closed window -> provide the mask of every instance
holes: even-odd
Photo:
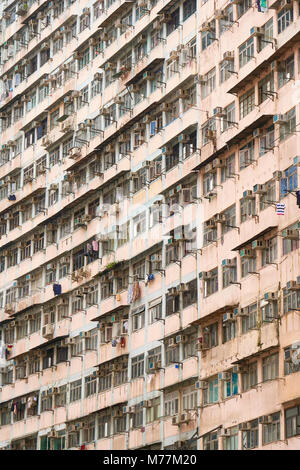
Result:
[[[278,353],[277,353],[264,358],[263,359],[262,365],[263,369],[263,381],[272,380],[278,377],[279,371],[279,357]]]

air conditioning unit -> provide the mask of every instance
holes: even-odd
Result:
[[[144,408],[150,408],[152,404],[151,400],[144,400],[140,402],[140,406]]]
[[[248,199],[253,199],[255,197],[252,191],[253,190],[247,190],[243,192],[243,198]]]
[[[224,108],[217,106],[219,107],[214,108],[213,111],[213,115],[216,117],[222,117],[226,116],[226,114],[223,109]]]
[[[259,423],[262,424],[268,424],[272,423],[272,415],[265,415],[267,416],[263,416],[259,417]]]
[[[256,194],[266,194],[267,192],[265,188],[265,185],[261,184],[257,184],[253,186],[253,193]]]
[[[175,339],[176,344],[185,343],[187,342],[187,336],[183,335],[177,335]]]
[[[146,71],[145,73],[144,71],[143,78],[143,79],[148,80],[154,80],[155,78],[155,74],[152,72]]]
[[[223,160],[219,158],[215,158],[212,163],[214,169],[215,168],[221,168],[225,167],[226,163],[225,165],[225,160]]]
[[[208,389],[208,382],[203,380],[200,380],[195,383],[195,388],[198,389],[203,390]]]
[[[42,137],[41,145],[44,147],[47,147],[51,145],[52,143],[52,142],[49,138],[48,136],[43,136],[45,137]]]
[[[175,338],[172,338],[168,339],[167,343],[167,347],[171,348],[176,347],[176,345]]]
[[[282,236],[284,239],[293,240],[299,240],[299,231],[297,230],[290,229],[286,229],[282,231]]]
[[[189,135],[187,134],[180,134],[178,137],[178,142],[183,143],[183,144],[186,143],[190,143],[191,141],[191,139]]]
[[[254,240],[252,243],[252,249],[255,250],[262,250],[266,248],[266,242],[263,240]]]
[[[160,19],[162,23],[168,23],[172,21],[173,16],[171,14],[167,13],[164,13],[162,14]]]
[[[149,361],[148,370],[148,372],[151,372],[156,371],[160,369],[161,369],[161,362],[159,361],[152,360],[154,361]]]
[[[227,313],[224,313],[223,316],[223,323],[227,322],[234,321],[235,317],[233,313],[231,312]]]
[[[236,260],[235,258],[233,259],[223,259],[222,262],[222,267],[235,267],[236,265]]]
[[[50,324],[43,326],[42,329],[42,336],[46,338],[48,338],[53,337],[54,333],[54,325]]]
[[[241,251],[240,249],[240,254],[241,258],[245,259],[250,258],[255,258],[256,256],[256,254],[254,250],[250,249],[242,249]]]
[[[216,227],[216,220],[217,219],[214,218],[210,219],[206,221],[205,222],[205,228],[208,229],[215,229]]]
[[[240,423],[239,426],[239,430],[243,431],[247,431],[251,429],[251,426],[249,422],[244,422],[246,423]]]
[[[250,36],[264,36],[264,32],[262,28],[258,27],[252,27],[250,30]]]
[[[52,191],[56,191],[58,189],[59,185],[57,184],[51,183],[53,184],[50,184],[49,190]]]
[[[58,436],[58,432],[53,430],[51,431],[50,431],[47,437],[50,438],[57,438]]]
[[[119,96],[114,98],[114,103],[116,104],[123,105],[124,103],[124,98],[123,96]]]
[[[264,300],[269,301],[274,301],[278,300],[278,292],[268,292],[264,294]]]
[[[273,123],[276,124],[286,124],[288,120],[288,119],[287,115],[283,114],[277,114],[273,116]]]
[[[297,283],[299,282],[292,280],[294,281],[288,281],[286,285],[286,289],[289,290],[296,291],[300,290],[300,283]]]
[[[116,64],[111,62],[107,62],[104,66],[104,70],[106,71],[111,70],[115,70],[116,68]]]
[[[223,60],[232,61],[234,60],[234,52],[232,51],[227,51],[223,53]]]

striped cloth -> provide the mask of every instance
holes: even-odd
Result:
[[[279,215],[284,215],[285,213],[285,204],[283,203],[277,203],[276,206],[276,214]]]

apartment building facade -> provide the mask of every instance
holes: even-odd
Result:
[[[300,396],[297,385],[300,368],[299,171],[300,57],[300,2],[289,0],[261,2],[196,0],[6,1],[0,4],[0,119],[1,125],[0,182],[0,448],[45,450],[184,449],[200,450],[299,449]]]

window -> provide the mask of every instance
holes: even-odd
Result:
[[[197,9],[197,5],[196,0],[186,0],[183,5],[183,21],[184,21],[188,18],[194,13],[195,13]]]
[[[179,310],[179,304],[180,296],[178,295],[167,295],[166,298],[166,316],[171,315],[178,312]]]
[[[144,354],[132,358],[131,365],[131,376],[133,379],[144,375]]]
[[[179,59],[177,58],[178,59],[168,61],[166,67],[166,78],[167,80],[171,78],[179,72]],[[178,111],[177,114],[178,116]]]
[[[143,425],[143,407],[139,404],[137,405],[135,405],[135,414],[134,412],[131,416],[132,422],[132,427],[134,428],[139,427]]]
[[[269,98],[273,100],[275,95],[274,88],[274,75],[275,74],[271,73],[261,80],[259,81],[258,86],[259,100],[259,104],[263,103],[265,100]]]
[[[43,356],[42,365],[42,369],[44,370],[53,366],[54,366],[54,349],[52,348],[47,350],[46,351],[44,358]]]
[[[202,277],[204,281],[204,297],[206,297],[218,291],[218,268],[216,268],[202,275]]]
[[[56,125],[57,127],[57,120],[59,117],[59,108],[57,109],[50,114],[50,130],[52,130]]]
[[[203,450],[218,450],[218,432],[216,431],[214,432],[212,432],[203,436]]]
[[[109,436],[111,433],[111,416],[107,414],[99,414],[98,419],[98,438],[101,439],[102,439]]]
[[[43,412],[47,411],[52,410],[52,395],[48,395],[46,391],[43,391],[41,394],[41,412]]]
[[[194,334],[189,334],[186,342],[184,342],[183,353],[183,360],[187,359],[194,356],[197,356],[198,336],[196,333],[192,333]]]
[[[237,281],[237,273],[236,258],[235,258],[231,260],[230,259],[231,263],[229,266],[222,265],[222,269],[223,289],[229,286]]]
[[[215,171],[211,171],[207,173],[204,173],[203,178],[203,195],[205,195],[209,193],[214,189],[217,184],[217,172]]]
[[[99,378],[99,392],[102,392],[111,388],[112,384],[112,373],[106,373],[106,375],[102,377]]]
[[[220,84],[224,83],[227,80],[232,76],[232,72],[234,71],[234,61],[228,60],[224,60],[220,63],[219,70]]]
[[[219,23],[219,27],[220,35],[221,35],[226,31],[230,29],[234,20],[233,7],[231,4],[229,7],[228,7],[224,10],[225,16],[225,17],[220,19]]]
[[[283,86],[288,82],[293,79],[294,79],[295,70],[294,65],[294,54],[293,54],[286,59],[280,62],[278,66],[278,88],[282,87]]]
[[[242,334],[246,333],[252,329],[256,328],[257,324],[257,303],[254,303],[250,305],[249,306],[242,309]]]
[[[215,241],[217,241],[217,225],[212,229],[206,227],[205,223],[204,222],[203,235],[203,247],[207,246],[211,243]]]
[[[296,131],[296,109],[295,107],[292,109],[283,116],[285,116],[285,120],[284,124],[280,124],[280,141],[284,140]]]
[[[219,400],[219,388],[218,377],[212,377],[206,382],[208,382],[208,386],[207,388],[203,390],[203,405],[205,405],[213,403],[217,403]]]
[[[239,47],[239,67],[241,68],[253,58],[254,58],[254,39],[252,36],[252,38],[248,40]]]
[[[234,321],[227,321],[223,322],[223,343],[225,343],[237,337],[237,322],[236,320]]]
[[[263,358],[262,364],[263,372],[263,382],[267,381],[268,380],[272,380],[278,377],[279,371],[279,357],[278,353],[273,354],[267,357]]]
[[[81,379],[71,383],[70,386],[70,402],[73,402],[81,399],[81,392],[82,386]]]
[[[144,328],[145,322],[145,307],[143,306],[144,307],[140,307],[132,312],[132,330],[135,331]]]
[[[300,434],[300,428],[299,424],[300,418],[300,406],[295,406],[295,407],[287,409],[285,412],[285,420],[286,438],[296,436]]]
[[[201,34],[201,43],[202,51],[203,51],[211,44],[216,40],[216,27],[215,20],[214,20],[210,22],[210,30],[208,31],[202,31]]]
[[[221,125],[221,132],[225,132],[226,131],[234,125],[236,121],[235,116],[235,103],[233,102],[225,108],[224,109],[225,117],[222,118]]]
[[[177,261],[179,257],[179,251],[178,244],[171,244],[166,247],[166,266]]]
[[[89,396],[97,393],[97,377],[93,375],[92,375],[85,378],[85,397],[87,397]]]
[[[277,258],[277,238],[275,237],[266,241],[267,248],[265,248],[262,252],[262,266],[264,266],[268,264],[274,263]]]
[[[256,256],[250,258],[248,257],[242,257],[241,260],[241,276],[242,278],[247,276],[250,272],[250,274],[256,272]]]
[[[160,398],[158,397],[151,400],[151,407],[146,409],[146,422],[147,424],[155,421],[159,419],[160,415]]]
[[[289,375],[300,371],[300,364],[297,364],[293,362],[293,356],[297,358],[298,356],[299,349],[298,348],[294,349],[293,348],[292,346],[289,347],[284,349],[284,358],[285,356],[284,365],[284,373],[285,375]]]
[[[235,154],[233,154],[226,158],[224,162],[225,164],[221,169],[221,183],[225,182],[227,179],[232,178],[234,177],[235,171]]]
[[[257,362],[253,362],[247,366],[243,367],[243,371],[241,375],[242,381],[242,391],[245,392],[250,389],[254,387],[257,383],[258,382],[257,375]]]
[[[267,424],[263,424],[263,445],[268,444],[275,441],[280,440],[280,412],[270,415],[271,422]]]
[[[293,5],[292,2],[289,8],[286,7],[281,10],[278,14],[277,20],[278,34],[279,34],[285,30],[293,21]]]
[[[247,115],[254,109],[255,105],[255,92],[254,88],[252,88],[245,93],[240,97],[239,102],[240,119],[242,119]]]
[[[247,10],[251,8],[252,4],[251,0],[241,0],[238,4],[238,8],[237,10],[238,14],[238,18],[239,18],[246,13]]]
[[[292,291],[294,290],[287,289],[283,289],[283,313],[287,313],[300,308],[300,290]]]
[[[174,342],[172,346],[170,345],[170,341],[174,340],[175,342],[175,337],[174,337],[167,340],[165,352],[165,364],[167,367],[179,361],[179,344],[175,343],[177,344],[174,346]]]
[[[250,429],[242,432],[242,448],[243,450],[250,449],[258,447],[258,434],[259,430],[258,423],[258,419],[255,420],[251,421],[250,420],[249,425]]]
[[[275,135],[274,134],[274,125],[271,126],[265,130],[265,134],[259,139],[259,156],[263,155],[274,148]]]
[[[280,181],[280,199],[289,194],[289,192],[297,190],[298,179],[297,176],[297,167],[298,166],[294,165],[289,168],[283,172],[283,176]]]
[[[169,393],[165,395],[164,412],[164,416],[173,416],[179,413],[179,402],[178,393],[176,390],[175,392]]]
[[[235,204],[224,211],[221,215],[225,216],[226,220],[225,219],[225,223],[222,223],[222,235],[224,235],[235,227],[236,227],[236,208]]]
[[[172,19],[167,24],[167,29],[166,34],[167,36],[177,29],[179,25],[179,8],[178,8],[171,13]]]
[[[202,342],[203,346],[209,349],[218,346],[218,322],[214,323],[204,327],[203,329],[203,333]]]
[[[252,216],[256,214],[256,208],[255,197],[246,197],[240,200],[240,217],[241,223],[245,222],[247,220],[252,218]]]
[[[79,32],[85,31],[83,30],[87,28],[88,28],[90,24],[90,14],[84,14],[80,16],[79,23]]]
[[[197,279],[195,279],[190,282],[186,284],[185,285],[188,290],[187,291],[183,293],[183,308],[185,308],[197,302]]]
[[[238,394],[238,374],[236,373],[230,373],[230,379],[227,379],[223,381],[223,396],[224,398],[228,398],[230,397]]]
[[[86,49],[86,50],[82,52],[81,56],[78,62],[78,69],[79,71],[87,65],[89,65],[88,64],[90,60],[89,48]]]
[[[201,87],[201,96],[203,100],[206,97],[215,90],[216,86],[216,69],[215,67],[212,69],[207,73],[203,76],[203,82],[204,82]]]
[[[162,302],[161,297],[150,302],[148,308],[148,320],[149,324],[152,324],[159,319],[162,318]]]
[[[258,52],[260,52],[263,48],[267,46],[270,41],[272,41],[273,37],[273,18],[271,18],[266,24],[261,27],[261,28],[263,32],[263,36],[259,36],[258,39]]]

